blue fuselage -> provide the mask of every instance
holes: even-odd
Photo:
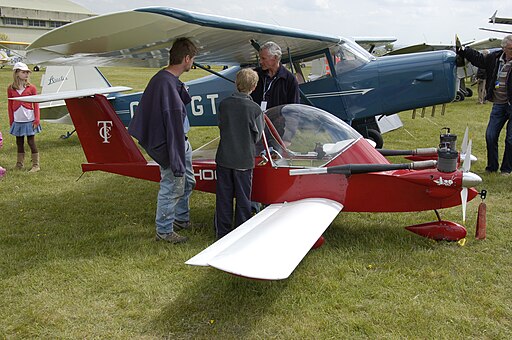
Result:
[[[389,115],[402,111],[450,102],[456,97],[456,76],[455,53],[447,50],[421,53],[381,57],[347,71],[343,71],[342,62],[335,64],[329,59],[330,73],[300,84],[300,88],[303,93],[303,102],[323,109],[352,124],[356,121],[375,116]],[[209,76],[187,82],[192,99],[191,105],[188,106],[188,114],[192,126],[217,126],[216,112],[219,102],[233,92],[235,88],[233,83],[215,75]],[[113,101],[114,107],[125,124],[129,122],[140,99],[141,93],[118,95]],[[220,72],[224,77],[233,80],[239,68],[233,67]]]

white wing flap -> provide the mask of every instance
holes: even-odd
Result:
[[[208,265],[233,274],[250,278],[269,280],[285,279],[289,276],[341,210],[343,206],[337,202],[328,199],[318,198],[310,198],[288,203],[271,205],[229,234],[185,263],[193,265]]]

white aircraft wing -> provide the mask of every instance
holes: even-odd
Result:
[[[375,48],[378,48],[394,42],[398,39],[395,37],[371,37],[359,36],[357,37],[353,37],[353,40],[363,48],[371,53]]]
[[[41,103],[60,100],[83,97],[92,96],[96,94],[108,94],[118,92],[128,91],[133,88],[122,86],[115,86],[117,87],[94,88],[77,90],[73,91],[66,91],[55,93],[40,94],[36,95],[22,97],[17,97],[9,98],[9,100],[21,101],[26,102]]]
[[[497,16],[497,11],[495,11],[495,12],[489,19],[489,23],[498,24],[507,24],[512,25],[512,18],[498,17]]]
[[[293,271],[341,210],[343,206],[337,202],[328,199],[318,198],[309,198],[289,203],[273,204],[269,206],[227,235],[186,262],[188,265],[210,266],[232,274],[255,279],[272,280],[286,279]]]
[[[400,48],[392,51],[385,55],[394,55],[410,53],[414,53],[431,51],[444,50],[453,50],[455,46],[445,44],[441,44],[419,43],[421,44],[412,45]],[[477,41],[473,40],[466,42],[461,45],[467,46],[477,50],[489,49],[496,48],[500,47],[501,40],[493,37],[489,38],[483,39]]]
[[[257,51],[254,46],[272,40],[281,46],[285,58],[289,47],[291,54],[297,56],[324,49],[343,41],[337,36],[317,33],[219,16],[203,14],[179,9],[163,7],[149,7],[97,16],[68,24],[53,30],[38,38],[28,47],[29,57],[34,63],[69,65],[119,66],[163,67],[167,65],[169,49],[175,39],[181,37],[189,37],[201,48],[195,62],[203,64],[236,65],[256,62]]]

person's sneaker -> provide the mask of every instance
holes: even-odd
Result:
[[[157,232],[156,235],[156,241],[160,241],[161,240],[166,241],[173,244],[186,242],[188,239],[188,237],[180,235],[175,232],[168,233],[166,234],[162,234]]]
[[[501,172],[501,176],[509,176],[512,174],[509,172]]]
[[[173,228],[177,229],[178,230],[190,230],[191,228],[191,222],[189,221],[179,221],[175,220],[173,223]]]

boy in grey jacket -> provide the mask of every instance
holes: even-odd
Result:
[[[251,203],[252,175],[255,164],[255,145],[261,138],[263,131],[263,116],[260,106],[253,101],[249,94],[256,88],[258,80],[258,74],[250,68],[239,70],[236,77],[237,92],[221,101],[219,105],[218,124],[220,132],[220,141],[216,156],[216,172],[217,176],[216,189],[216,203],[215,224],[217,240],[221,238],[246,221],[251,217]],[[235,217],[233,222],[233,198],[236,199]]]

